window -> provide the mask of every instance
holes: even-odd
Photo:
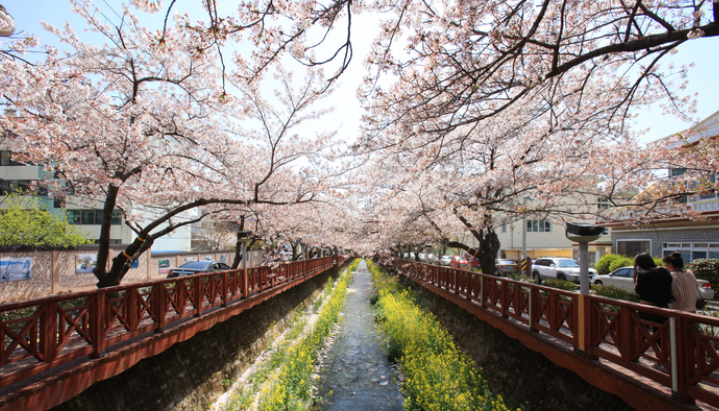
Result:
[[[617,270],[614,274],[613,277],[626,277],[626,278],[634,276],[633,275],[633,269],[619,269],[621,270]]]
[[[109,242],[111,244],[121,244],[121,240],[119,239],[110,239]],[[97,239],[95,240],[95,244],[99,244],[101,240]]]
[[[717,194],[714,192],[698,196],[700,200],[712,199],[716,198]],[[713,184],[716,183],[716,174],[711,174],[710,179],[711,185],[715,185]]]
[[[68,221],[71,224],[79,224],[80,222],[80,215],[81,215],[79,210],[67,210],[66,213],[67,213]]]
[[[59,197],[54,197],[54,201],[53,206],[55,208],[63,208],[65,203],[63,198]]]
[[[95,224],[95,210],[83,210],[81,213],[81,224],[86,225],[91,225]]]
[[[544,220],[527,220],[527,232],[551,232],[551,222]]]
[[[598,198],[597,201],[597,209],[600,210],[605,210],[609,209],[609,200],[606,198]]]
[[[502,233],[506,233],[507,231],[507,223],[505,222],[506,223],[502,223]]]
[[[665,256],[669,255],[675,252],[680,253],[683,260],[687,263],[697,259],[715,258],[719,258],[719,243],[662,243],[662,255]]]
[[[111,224],[114,225],[120,225],[122,222],[122,215],[120,211],[116,210],[112,212]]]
[[[650,253],[651,244],[649,240],[617,240],[616,246],[617,248],[617,254],[628,256],[632,257],[645,252]]]
[[[92,225],[98,225],[102,224],[103,210],[66,210],[69,223],[71,224]],[[111,224],[116,225],[120,225],[122,222],[122,215],[119,210],[115,210],[112,215]]]

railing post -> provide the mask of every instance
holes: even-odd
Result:
[[[138,304],[138,298],[139,290],[136,288],[125,290],[125,313],[124,311],[125,318],[129,326],[131,332],[136,331],[139,324],[138,313],[139,311],[137,306]]]
[[[592,302],[588,295],[581,294],[577,295],[576,314],[576,324],[574,349],[574,353],[590,360],[598,360],[598,357],[592,353],[594,337],[598,324],[594,323],[592,312]],[[620,332],[627,327],[628,321],[622,324]],[[631,352],[631,349],[625,348],[625,352]],[[620,318],[620,321],[628,319]]]
[[[472,290],[474,282],[475,277],[475,273],[467,273],[466,276],[466,285],[465,283],[466,291],[466,299],[471,302],[472,296]]]
[[[485,278],[483,274],[479,276],[480,283],[479,298],[480,308],[485,308],[485,289],[484,291],[485,285]]]
[[[501,314],[502,318],[508,318],[507,310],[508,300],[509,300],[508,289],[506,282],[502,281],[500,287],[500,298],[501,308],[502,306]],[[492,280],[495,282],[498,280],[494,279]]]
[[[221,284],[221,307],[226,307],[228,298],[229,290],[228,277],[228,273],[223,271],[222,275]]]
[[[242,296],[243,298],[247,298],[249,294],[249,287],[248,289],[249,283],[249,282],[247,270],[246,268],[242,270],[242,282],[244,285],[243,291],[242,292]]]
[[[673,399],[683,404],[694,405],[696,401],[687,395],[687,390],[689,379],[689,372],[694,369],[696,359],[693,345],[689,339],[693,336],[689,331],[689,327],[694,327],[686,318],[680,317],[670,317],[671,347],[671,363],[672,395]]]
[[[204,298],[204,294],[203,290],[204,286],[204,278],[201,276],[195,278],[195,284],[194,291],[196,314],[195,312],[194,317],[200,317],[202,313],[203,302]]]
[[[53,361],[57,355],[56,351],[57,319],[57,302],[52,301],[45,303],[45,309],[40,319],[40,325],[36,329],[39,334],[39,341],[40,349],[43,354],[45,363],[49,363]],[[4,340],[2,343],[5,344]]]
[[[165,283],[161,283],[156,286],[153,312],[155,313],[156,317],[154,332],[159,333],[163,332],[162,328],[164,327],[165,323],[166,310],[167,306],[166,302],[167,296],[167,291],[165,287]],[[177,290],[177,284],[176,287]]]
[[[623,360],[628,362],[631,361],[632,351],[637,349],[636,345],[631,337],[631,336],[639,331],[632,328],[631,315],[631,310],[626,307],[622,307],[620,310],[620,316],[619,333],[620,354]],[[640,326],[644,327],[646,325],[641,325],[637,324],[638,328]]]
[[[528,324],[530,333],[538,333],[538,329],[536,327],[537,320],[536,317],[536,300],[535,296],[536,288],[530,285],[528,295],[528,310],[529,320]]]
[[[104,289],[98,289],[95,293],[93,303],[91,307],[90,314],[91,332],[93,343],[93,350],[90,357],[94,359],[101,358],[104,354],[106,341],[104,335],[104,322],[105,294],[106,296]]]

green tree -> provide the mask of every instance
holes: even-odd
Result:
[[[18,193],[12,193],[0,200],[0,216],[0,245],[17,246],[43,246],[76,247],[90,242],[76,226],[70,224],[64,212],[61,216],[53,215],[50,211],[37,206],[35,197]]]

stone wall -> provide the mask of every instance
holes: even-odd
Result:
[[[453,335],[455,342],[471,356],[482,370],[493,392],[500,395],[516,407],[533,411],[548,411],[568,410],[619,411],[633,409],[618,397],[601,390],[586,382],[574,373],[555,364],[542,355],[527,348],[517,340],[511,338],[454,304],[402,277],[406,285],[417,288],[423,298],[426,308],[434,314],[445,328]]]
[[[53,409],[53,411],[93,411],[97,410],[138,411],[150,410],[157,411],[193,411],[206,410],[224,391],[222,379],[236,380],[265,349],[274,336],[286,329],[295,312],[318,297],[330,276],[337,276],[339,270],[331,269],[320,275],[246,311],[182,343],[176,344],[161,354],[141,361],[133,367],[118,376],[97,383],[75,398]]]

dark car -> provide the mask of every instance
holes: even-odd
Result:
[[[188,262],[170,270],[167,278],[174,278],[182,276],[187,276],[197,274],[229,270],[230,268],[227,264],[220,262],[209,260],[204,260],[200,261],[196,261]]]

